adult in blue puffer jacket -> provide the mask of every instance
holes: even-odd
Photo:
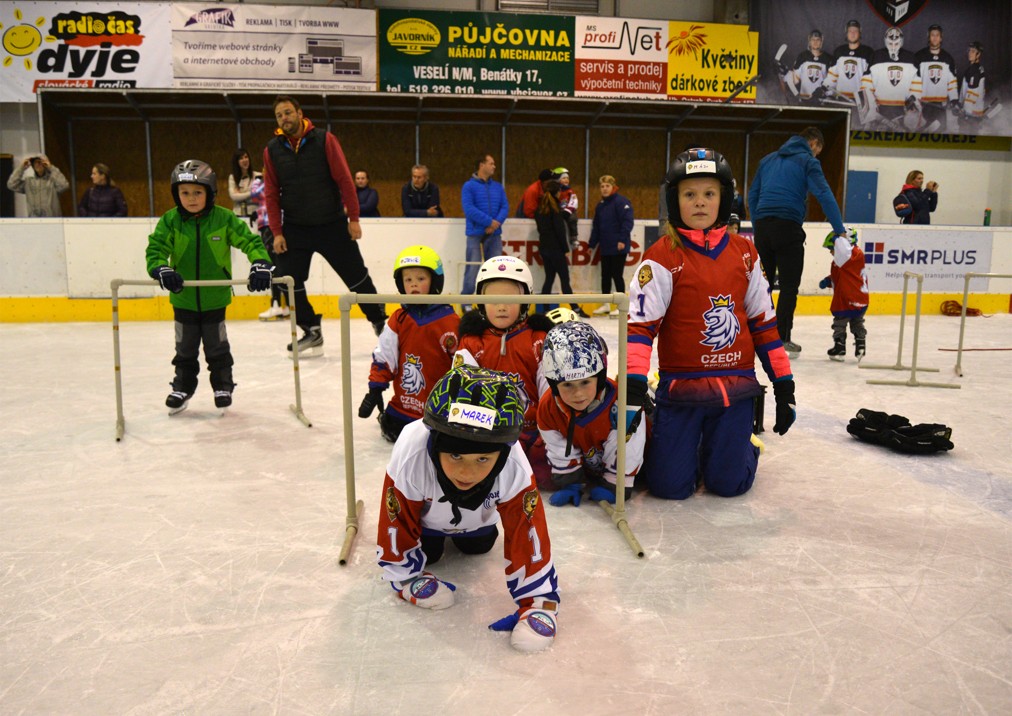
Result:
[[[466,259],[471,265],[466,266],[461,294],[474,294],[479,262],[502,255],[502,223],[506,220],[509,210],[508,201],[502,184],[494,180],[495,162],[491,155],[487,154],[476,162],[476,171],[462,186],[461,198],[466,221],[465,230],[467,242]]]
[[[776,307],[778,331],[788,353],[793,359],[802,348],[791,340],[792,325],[804,263],[805,232],[802,225],[806,214],[808,193],[814,193],[836,235],[846,235],[839,207],[816,158],[824,147],[824,138],[820,130],[814,127],[807,127],[798,135],[792,137],[777,150],[762,159],[748,191],[748,205],[755,232],[755,243],[764,270],[771,283],[778,276],[780,292]]]
[[[600,246],[601,282],[601,293],[611,293],[611,286],[613,282],[616,292],[625,292],[625,284],[623,274],[625,263],[631,247],[631,234],[634,223],[634,213],[630,200],[618,193],[617,180],[611,175],[604,175],[599,180],[599,188],[602,198],[596,207],[588,246],[592,250]],[[618,316],[617,308],[612,306],[610,311],[605,303],[594,314],[601,315],[608,313],[614,317]]]

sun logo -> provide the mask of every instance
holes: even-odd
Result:
[[[14,18],[20,23],[11,25],[3,31],[2,40],[2,47],[9,54],[1,61],[4,68],[12,65],[15,57],[24,57],[23,63],[26,70],[31,70],[33,65],[30,57],[44,42],[55,42],[57,38],[47,35],[44,38],[42,32],[37,28],[44,25],[45,17],[38,17],[34,24],[22,22],[23,14],[19,8],[14,9]],[[0,30],[5,28],[0,22]]]
[[[669,55],[685,55],[694,54],[706,45],[705,39],[707,35],[699,31],[704,27],[701,25],[691,25],[688,30],[684,30],[669,40],[666,45],[669,49]]]
[[[737,337],[740,331],[740,324],[734,313],[735,305],[731,299],[730,295],[720,295],[716,297],[709,297],[711,308],[702,314],[707,328],[701,332],[705,338],[700,343],[708,346],[714,351],[719,351],[731,345]]]

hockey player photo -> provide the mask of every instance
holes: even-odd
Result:
[[[826,96],[831,99],[839,98],[856,104],[861,89],[863,78],[869,68],[873,53],[870,47],[861,43],[861,24],[856,20],[849,20],[846,26],[846,42],[837,47],[833,54],[835,62],[829,69],[823,85]]]
[[[833,56],[823,51],[823,37],[821,31],[816,29],[811,31],[808,37],[807,50],[798,54],[792,67],[785,78],[791,91],[797,94],[802,104],[813,105],[819,105],[818,97],[812,97],[816,90],[822,86],[830,68],[835,62]]]
[[[927,131],[920,110],[921,82],[914,60],[914,54],[903,48],[903,31],[897,27],[889,27],[885,34],[885,48],[875,51],[871,65],[863,80],[862,87],[862,100],[861,125],[875,129],[881,128],[893,131]]]
[[[959,99],[960,111],[959,119],[969,125],[980,124],[985,117],[987,105],[985,100],[986,96],[986,89],[985,72],[981,62],[983,51],[983,45],[979,42],[975,41],[970,43],[967,52],[969,65],[964,71],[960,79]]]
[[[921,109],[924,122],[929,125],[936,121],[940,124],[945,123],[948,115],[947,108],[955,108],[958,104],[958,80],[956,75],[955,62],[951,55],[941,47],[942,39],[942,26],[934,24],[929,27],[928,38],[928,45],[917,52],[915,56],[915,61],[921,81]]]
[[[433,387],[425,406],[424,419],[406,425],[393,449],[383,486],[377,537],[377,557],[384,576],[398,598],[422,609],[439,610],[454,606],[457,587],[427,571],[443,557],[447,537],[465,556],[490,553],[502,530],[506,585],[518,609],[488,626],[494,631],[511,631],[511,646],[526,653],[550,648],[557,632],[559,589],[543,504],[529,463],[517,441],[523,428],[524,400],[515,381],[502,373],[463,365],[448,372]]]

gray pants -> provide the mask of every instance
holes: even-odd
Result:
[[[175,356],[171,362],[175,367],[175,376],[172,384],[173,390],[191,394],[195,391],[198,381],[200,344],[203,343],[212,389],[233,391],[234,387],[232,368],[234,361],[231,354],[224,321],[225,308],[199,312],[174,307],[175,326]]]
[[[865,324],[864,313],[855,317],[835,317],[832,324],[834,343],[846,343],[847,330],[848,324],[855,339],[865,339],[867,334]]]

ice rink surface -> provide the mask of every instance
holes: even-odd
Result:
[[[786,437],[763,433],[767,448],[752,492],[732,500],[701,493],[684,502],[665,502],[638,491],[628,505],[629,522],[647,555],[638,560],[605,513],[594,504],[546,509],[563,598],[558,639],[550,652],[523,656],[485,626],[515,609],[504,586],[501,552],[467,558],[451,547],[433,571],[458,585],[456,606],[431,614],[396,599],[373,560],[381,482],[390,449],[374,420],[354,419],[356,491],[365,502],[361,531],[347,566],[337,565],[347,515],[338,320],[324,320],[327,356],[302,362],[303,404],[314,427],[303,427],[288,410],[294,393],[286,324],[228,323],[236,364],[235,406],[222,418],[214,408],[205,375],[187,411],[170,419],[163,405],[172,371],[173,331],[170,323],[125,323],[122,328],[125,438],[116,443],[112,332],[109,324],[1,324],[3,490],[0,497],[0,714],[694,714],[995,714],[1012,712],[1012,479],[1009,406],[1012,401],[1012,315],[968,319],[966,346],[981,350],[964,353],[962,379],[953,370],[960,319],[927,314],[921,322],[919,364],[941,369],[917,378],[962,385],[960,390],[867,385],[867,378],[907,379],[910,371],[859,370],[851,352],[844,364],[829,362],[830,317],[799,317],[794,336],[805,352],[794,362],[799,418]],[[955,451],[923,458],[901,455],[853,439],[844,428],[860,407],[951,425]],[[869,317],[868,363],[896,363],[899,316]],[[352,321],[355,408],[363,395],[374,336],[365,320]],[[617,321],[593,320],[614,347]],[[904,361],[909,365],[913,320],[908,317]],[[765,425],[774,423],[771,395]]]

